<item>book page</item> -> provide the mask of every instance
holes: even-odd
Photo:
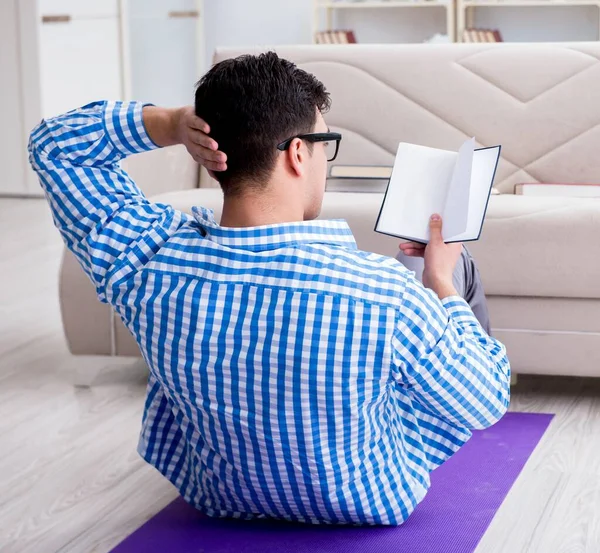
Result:
[[[445,207],[442,213],[443,225],[443,236],[445,240],[449,240],[454,236],[464,233],[467,229],[473,158],[475,147],[475,139],[473,138],[466,141],[461,147],[459,151],[457,160],[450,185]]]
[[[402,143],[399,146],[392,174],[375,230],[382,233],[426,243],[429,241],[429,219],[432,214],[443,212],[458,153],[410,144]]]
[[[462,241],[477,240],[481,232],[487,206],[492,187],[496,169],[500,155],[500,146],[474,150],[469,203],[469,211],[467,227],[464,233],[450,237],[448,241]]]

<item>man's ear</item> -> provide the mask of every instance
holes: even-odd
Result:
[[[296,176],[302,176],[305,170],[306,152],[304,148],[302,148],[303,143],[301,139],[296,138],[291,143],[289,147],[285,152],[286,156],[286,160],[289,168]]]

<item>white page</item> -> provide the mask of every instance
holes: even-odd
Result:
[[[468,222],[470,192],[474,150],[475,150],[475,139],[473,138],[466,141],[461,147],[459,151],[457,160],[450,185],[445,206],[443,212],[441,213],[443,221],[443,236],[444,240],[449,240],[454,236],[462,234],[466,231]]]
[[[492,186],[496,168],[500,154],[500,145],[496,147],[474,150],[469,203],[469,214],[467,227],[464,233],[453,236],[448,240],[455,241],[462,241],[477,240],[480,233]]]
[[[454,152],[410,144],[400,143],[390,181],[376,228],[378,232],[422,242],[429,242],[429,219],[432,214],[443,212],[458,154]]]

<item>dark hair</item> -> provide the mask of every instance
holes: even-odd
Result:
[[[225,194],[232,195],[241,193],[241,183],[259,187],[270,177],[275,165],[278,144],[296,134],[312,132],[316,123],[317,109],[324,113],[330,106],[330,97],[323,84],[312,75],[300,69],[290,61],[281,58],[273,51],[256,56],[248,55],[223,61],[212,67],[196,85],[195,100],[195,110],[197,115],[205,120],[211,127],[211,136],[219,143],[219,149],[227,154],[227,170],[216,174]]]

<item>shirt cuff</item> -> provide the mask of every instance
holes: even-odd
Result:
[[[466,323],[469,324],[474,323],[479,324],[473,313],[468,303],[460,296],[449,296],[440,301],[450,317],[455,321],[462,324]]]
[[[151,139],[144,124],[142,112],[144,105],[150,105],[139,102],[107,102],[104,113],[104,123],[107,134],[117,151],[126,156],[132,154],[139,153],[159,148]]]

